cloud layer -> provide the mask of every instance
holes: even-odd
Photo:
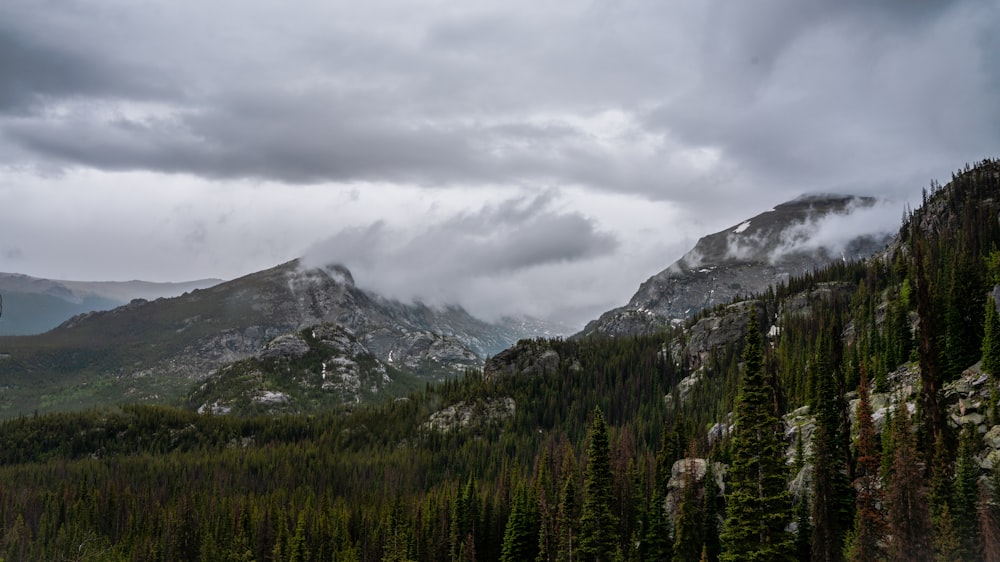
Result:
[[[602,285],[622,300],[620,275],[632,286],[672,261],[688,242],[809,191],[879,195],[903,203],[918,198],[920,187],[969,161],[1000,154],[1000,39],[1000,6],[976,0],[934,1],[706,0],[541,3],[524,1],[458,3],[429,0],[261,2],[8,0],[0,8],[0,193],[8,206],[38,213],[0,226],[0,269],[48,271],[63,247],[88,247],[126,257],[135,277],[160,276],[165,268],[179,278],[226,276],[322,246],[380,289],[432,299],[463,298],[487,302],[491,291],[532,293],[520,284],[549,284],[549,300],[577,274],[609,262],[603,284],[589,276],[590,308],[607,301]],[[56,226],[43,209],[51,201],[77,202],[104,220],[67,213]],[[81,257],[67,276],[101,278],[103,271]],[[631,221],[653,208],[664,213],[662,221]],[[163,264],[144,258],[142,249],[155,245]],[[103,236],[117,224],[125,235]]]

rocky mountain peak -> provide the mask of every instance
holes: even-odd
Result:
[[[655,332],[674,322],[688,318],[703,309],[729,302],[734,296],[760,292],[775,284],[825,265],[836,259],[858,259],[867,257],[884,248],[891,234],[863,234],[851,238],[845,234],[841,243],[834,245],[819,239],[817,234],[823,221],[873,207],[878,201],[870,197],[825,194],[805,196],[777,205],[773,208],[725,229],[701,238],[693,248],[678,260],[643,283],[627,305],[608,312],[586,326],[579,336],[621,336]]]

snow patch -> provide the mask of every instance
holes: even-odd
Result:
[[[747,230],[749,227],[751,223],[749,220],[742,223],[735,228],[732,232],[736,234],[740,234]]]

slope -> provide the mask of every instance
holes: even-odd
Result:
[[[618,336],[656,332],[671,323],[689,318],[703,309],[727,303],[738,295],[749,295],[765,291],[768,287],[824,266],[836,259],[855,260],[864,258],[883,248],[890,236],[887,231],[844,236],[844,243],[835,245],[814,239],[820,224],[838,216],[845,216],[873,207],[877,201],[869,197],[829,195],[813,195],[787,202],[724,230],[701,238],[689,252],[665,269],[644,282],[626,305],[602,314],[600,318],[589,323],[577,336]]]

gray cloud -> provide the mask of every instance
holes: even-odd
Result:
[[[468,213],[461,213],[437,222],[412,228],[394,227],[380,221],[367,226],[344,229],[325,241],[313,245],[306,253],[302,263],[309,268],[338,262],[350,268],[358,284],[377,293],[406,301],[419,300],[437,305],[457,301],[472,311],[487,316],[516,313],[536,314],[540,311],[565,318],[565,307],[579,304],[560,301],[561,289],[551,277],[565,264],[589,263],[612,255],[620,243],[613,235],[600,231],[592,221],[579,214],[554,211],[552,193],[539,196],[514,198]],[[498,287],[507,284],[511,278],[537,278],[540,273],[550,279],[526,291],[524,283],[498,292]]]
[[[5,239],[49,240],[29,225],[60,233],[99,230],[68,212],[57,229],[39,199],[61,200],[81,183],[106,198],[86,208],[131,225],[168,224],[169,229],[148,235],[163,256],[195,255],[201,267],[224,262],[228,270],[280,256],[336,233],[324,247],[371,283],[397,296],[488,303],[491,295],[580,311],[605,305],[611,285],[618,296],[678,257],[683,244],[802,193],[824,191],[878,195],[912,202],[930,179],[944,179],[962,163],[1000,154],[1000,65],[997,60],[1000,5],[976,0],[899,0],[830,2],[822,0],[629,0],[591,3],[485,2],[450,4],[399,0],[203,3],[188,0],[112,3],[69,0],[7,0],[0,9],[0,176],[7,185],[45,184],[48,191],[13,190],[5,203],[39,213],[4,229]],[[396,195],[405,191],[441,201],[449,212],[398,221]],[[103,263],[56,239],[49,248],[25,241],[25,264],[45,254],[58,263]],[[608,225],[628,224],[627,214],[647,203],[669,214],[645,232],[611,233]],[[151,202],[126,208],[119,191],[93,187],[112,178],[139,178],[132,188]],[[286,216],[275,216],[249,203],[261,192],[270,207],[288,201]],[[194,259],[175,257],[155,270],[181,275]],[[294,199],[306,195],[330,217],[326,223]],[[203,206],[224,206],[230,224],[220,224]],[[621,202],[614,210],[585,202],[588,197]],[[543,193],[496,203],[498,193]],[[186,218],[163,217],[183,199]],[[175,199],[165,194],[179,186],[200,186]],[[228,276],[202,268],[190,277]],[[150,253],[136,243],[129,259]]]

